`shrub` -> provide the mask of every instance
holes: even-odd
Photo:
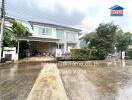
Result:
[[[83,60],[89,60],[90,58],[90,49],[86,48],[87,49],[81,49],[80,51],[80,55]]]
[[[88,48],[84,49],[71,49],[72,56],[72,60],[76,61],[89,60],[90,49],[86,49]]]
[[[126,52],[126,57],[127,55],[129,59],[132,59],[132,50],[130,50]]]
[[[91,48],[91,52],[90,56],[91,54],[90,59],[93,60],[101,60],[105,59],[106,51],[105,49],[101,48]]]
[[[70,51],[73,56],[75,55],[79,55],[80,51],[80,49],[71,49]]]
[[[69,57],[70,56],[66,57],[68,56],[64,57],[58,57],[57,60],[60,61],[70,61],[68,60],[75,61],[80,61],[95,60],[101,60],[105,59],[105,56],[106,50],[102,48],[98,48],[93,47],[91,48],[76,49],[71,49],[71,56]]]

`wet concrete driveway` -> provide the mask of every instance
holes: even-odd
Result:
[[[91,64],[89,64],[82,66],[76,65],[71,66],[67,66],[59,65],[58,67],[60,71],[61,77],[68,96],[69,100],[132,100],[132,61],[114,62],[106,62],[98,61]]]
[[[22,64],[11,64],[0,66],[0,100],[25,100],[27,97],[29,93],[32,88],[35,81],[42,67],[41,63],[24,63]]]
[[[61,78],[69,100],[132,100],[132,61],[127,61],[109,62],[99,61],[95,61],[84,65],[73,65],[71,64],[64,66],[62,64],[58,64],[58,66],[60,73]],[[2,66],[0,66],[0,100],[26,100],[26,99],[34,84],[40,71],[43,67],[43,63],[23,63],[21,64],[10,64]]]

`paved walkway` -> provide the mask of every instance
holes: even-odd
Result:
[[[55,61],[55,58],[54,57],[46,56],[48,57],[43,56],[39,56],[37,57],[32,57],[26,58],[22,60],[16,62],[16,63],[29,62],[37,62],[50,61]]]
[[[28,96],[27,100],[68,100],[63,84],[60,77],[58,68],[57,68],[56,64],[46,64],[41,71],[32,89],[29,95]]]

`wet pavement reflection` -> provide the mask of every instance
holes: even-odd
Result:
[[[132,61],[129,60],[127,61],[109,62],[97,61],[93,64],[88,64],[84,66],[65,66],[59,65],[58,68],[59,68],[61,77],[68,96],[69,100],[132,100]]]
[[[42,68],[42,67],[41,63],[23,63],[21,64],[8,64],[0,66],[0,100],[25,100],[27,97],[38,75],[38,74]]]

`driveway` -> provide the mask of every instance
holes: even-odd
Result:
[[[32,88],[35,81],[41,69],[42,68],[41,63],[23,63],[21,64],[8,64],[0,66],[0,100],[25,100],[27,97]]]
[[[76,64],[70,64],[66,66],[62,64],[59,65],[59,68],[62,80],[69,99],[70,100],[132,100],[132,61],[113,62],[109,62],[98,61],[91,63],[85,65],[85,64],[81,66]]]
[[[58,64],[58,67],[62,82],[64,87],[66,91],[67,96],[69,100],[132,100],[132,61],[128,61],[110,62],[99,61],[96,61],[85,64],[80,64],[82,65],[70,63],[65,62],[65,64]],[[43,64],[39,62],[40,63],[24,63],[24,62],[20,64],[9,64],[1,66],[0,67],[0,100],[26,100],[26,99],[30,92],[39,74],[41,69],[43,68]],[[53,72],[55,71],[52,68]],[[47,84],[47,86],[51,86],[49,85]],[[43,87],[40,88],[44,89]],[[43,80],[42,83],[44,83]],[[46,95],[45,92],[44,95]],[[48,76],[43,76],[46,77]]]

